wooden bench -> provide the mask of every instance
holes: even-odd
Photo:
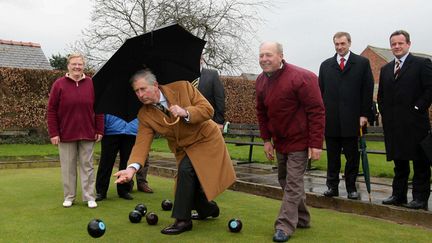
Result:
[[[30,130],[24,129],[18,130],[20,129],[15,129],[17,130],[0,130],[0,136],[6,137],[15,136],[26,136],[30,134]]]
[[[226,132],[224,132],[225,143],[230,144],[234,144],[237,146],[249,146],[249,154],[247,163],[251,163],[252,161],[253,150],[253,146],[263,146],[264,144],[260,138],[260,133],[258,125],[252,124],[242,124],[228,123],[227,126]],[[238,138],[244,138],[248,138],[248,141],[242,140],[238,140]],[[255,141],[255,139],[259,139],[261,141]]]
[[[259,126],[254,124],[249,124],[229,123],[227,126],[226,132],[224,131],[225,144],[233,144],[237,146],[249,146],[249,150],[248,161],[245,163],[252,163],[253,149],[254,146],[263,146],[264,144],[260,137]],[[367,129],[366,140],[373,141],[383,141],[383,131],[382,127],[368,127]],[[367,149],[367,153],[371,154],[375,154],[386,155],[385,151],[379,150]],[[245,138],[245,137],[249,139],[245,141],[244,139],[240,140],[237,138]],[[308,169],[312,169],[309,161],[308,165]],[[326,150],[325,146],[322,150]]]

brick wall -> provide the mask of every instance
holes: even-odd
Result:
[[[373,98],[376,102],[377,96],[379,80],[380,70],[383,65],[387,64],[387,63],[382,57],[378,55],[370,49],[366,48],[360,55],[369,59],[370,63],[375,85],[374,88],[374,93]]]
[[[379,82],[379,80],[380,70],[383,65],[387,64],[387,63],[384,59],[368,48],[366,48],[360,55],[365,57],[369,59],[373,75],[375,83],[376,84],[380,83]]]

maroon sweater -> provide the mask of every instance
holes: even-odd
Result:
[[[283,67],[274,73],[269,77],[263,73],[259,75],[256,81],[256,106],[261,136],[264,140],[272,138],[276,151],[283,153],[299,151],[303,151],[309,147],[314,148],[322,148],[324,136],[325,116],[325,111],[318,83],[317,76],[311,72],[283,61]]]
[[[96,115],[93,108],[95,96],[94,95],[93,83],[90,77],[86,77],[77,82],[65,76],[56,80],[52,86],[48,101],[47,116],[48,130],[50,137],[60,136],[60,142],[69,142],[81,140],[87,140],[94,141],[96,134],[103,134],[104,128],[104,121],[103,114]]]

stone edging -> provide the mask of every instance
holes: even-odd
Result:
[[[374,204],[357,200],[350,200],[343,198],[328,198],[316,193],[306,192],[307,204],[312,207],[330,209],[335,210],[340,212],[351,213],[389,220],[393,222],[425,227],[431,229],[432,229],[432,212],[421,210],[414,210],[393,206],[389,206],[378,204]],[[283,194],[281,189],[277,187],[265,185],[238,180],[230,188],[231,190],[238,191],[271,198],[278,200],[281,200]],[[173,178],[176,173],[175,169],[156,166],[150,166],[149,171],[151,174],[164,177]]]

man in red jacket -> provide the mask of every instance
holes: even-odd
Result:
[[[302,228],[310,228],[310,216],[305,203],[305,196],[303,176],[306,169],[308,159],[318,160],[322,150],[324,133],[325,115],[324,107],[316,75],[309,71],[285,62],[283,58],[283,49],[281,44],[274,42],[263,42],[260,47],[259,62],[263,71],[256,80],[256,106],[261,136],[264,141],[264,151],[268,159],[273,160],[275,150],[278,163],[278,176],[279,182],[284,192],[280,211],[275,223],[275,233],[272,241],[279,242],[287,242],[297,227]]]

